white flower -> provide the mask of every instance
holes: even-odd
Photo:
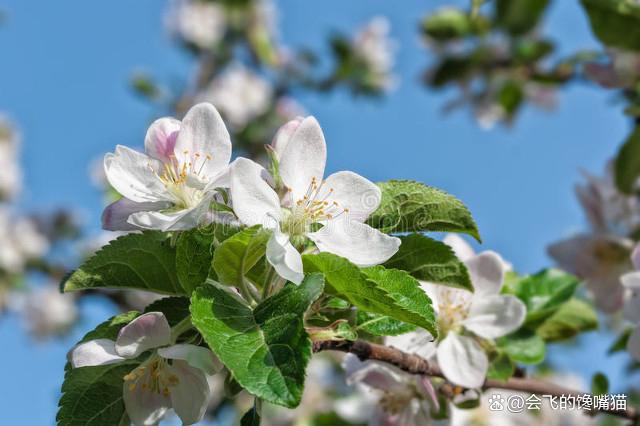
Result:
[[[635,326],[627,342],[627,350],[635,359],[640,360],[640,245],[637,245],[633,250],[631,258],[636,271],[622,275],[621,281],[625,289],[625,301],[623,313],[625,319],[634,324]]]
[[[0,207],[0,268],[11,273],[21,273],[27,261],[38,258],[45,254],[49,247],[49,243],[46,237],[40,233],[32,220],[24,217],[14,217],[5,207]]]
[[[223,6],[215,2],[208,1],[188,0],[177,0],[170,9],[168,17],[169,21],[169,28],[186,41],[192,43],[202,49],[207,49],[211,48],[222,39],[226,31],[227,25],[226,13]]]
[[[19,164],[18,153],[20,141],[19,135],[7,119],[0,117],[0,199],[13,198],[17,195],[21,188],[21,182],[22,176]]]
[[[355,355],[347,354],[344,358],[343,362],[348,384],[360,386],[365,390],[374,394],[378,401],[371,413],[361,413],[361,415],[369,415],[369,426],[401,426],[428,425],[432,423],[430,417],[430,404],[437,404],[434,390],[428,377],[422,376],[410,375],[392,366],[372,361],[361,362]]]
[[[432,335],[423,330],[388,338],[387,343],[400,349],[417,354],[425,358],[435,357],[446,378],[453,383],[468,388],[478,388],[484,383],[488,367],[488,358],[478,340],[498,338],[516,330],[523,323],[526,313],[526,306],[514,296],[500,294],[506,268],[505,263],[498,254],[488,251],[473,256],[468,248],[464,254],[459,246],[456,251],[467,266],[473,286],[474,292],[423,282],[421,287],[433,300],[441,339],[434,345]]]
[[[394,63],[395,44],[389,39],[390,25],[389,21],[385,17],[379,16],[374,18],[355,35],[353,42],[353,48],[355,55],[363,61],[368,67],[372,74],[374,84],[382,89],[391,89],[395,83],[391,73]]]
[[[104,161],[105,172],[110,185],[125,197],[106,208],[103,214],[103,228],[110,230],[130,230],[139,228],[158,229],[165,231],[190,229],[198,225],[207,214],[210,203],[215,195],[214,188],[227,186],[227,171],[231,153],[231,144],[229,134],[217,110],[210,104],[202,103],[191,108],[181,122],[172,118],[162,118],[155,121],[148,130],[145,140],[145,154],[118,145],[114,154],[106,154]]]
[[[220,76],[216,77],[204,91],[197,97],[202,101],[211,102],[218,108],[231,125],[239,129],[243,128],[252,120],[266,112],[272,103],[273,90],[269,82],[242,65],[237,63],[230,66]]]
[[[238,218],[243,224],[251,226],[260,224],[274,231],[267,245],[267,259],[273,265],[280,276],[298,284],[303,279],[303,268],[299,248],[304,245],[307,238],[314,242],[318,250],[330,252],[343,257],[360,266],[369,266],[384,262],[398,250],[400,240],[382,233],[363,222],[377,208],[381,200],[381,190],[368,180],[352,172],[344,171],[335,173],[323,180],[326,158],[326,145],[322,131],[317,121],[312,117],[308,117],[283,132],[276,145],[280,176],[286,189],[281,197],[266,181],[272,179],[260,165],[240,157],[231,167],[231,194],[234,210]],[[319,230],[312,230],[314,223],[323,225]]]
[[[203,347],[187,344],[171,344],[171,329],[164,315],[159,312],[150,312],[140,316],[121,329],[116,340],[98,339],[79,344],[69,354],[70,362],[74,368],[112,364],[136,358],[146,351],[152,350],[150,356],[138,367],[124,377],[123,392],[124,402],[128,415],[136,426],[157,424],[171,407],[186,426],[201,421],[207,408],[210,396],[210,389],[206,376],[216,373],[220,369],[219,362],[211,351]]]
[[[637,81],[640,76],[640,55],[634,52],[617,49],[609,49],[608,54],[610,59],[609,63],[605,64],[593,62],[584,64],[584,72],[587,77],[605,88],[626,88],[630,87]]]
[[[25,295],[23,302],[20,310],[30,332],[36,336],[41,337],[57,334],[66,331],[78,317],[78,312],[73,295],[60,293],[56,285],[47,285],[42,288],[34,290]]]

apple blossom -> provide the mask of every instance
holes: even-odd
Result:
[[[216,193],[214,189],[227,186],[227,171],[231,153],[231,144],[229,134],[218,112],[212,104],[200,103],[191,108],[181,122],[172,118],[162,118],[155,121],[147,131],[144,154],[123,146],[117,146],[116,151],[105,156],[104,167],[108,181],[124,198],[108,206],[103,213],[103,227],[108,230],[159,229],[164,231],[189,229],[198,225],[208,212],[210,204]]]
[[[454,384],[470,388],[480,387],[485,379],[488,368],[488,358],[480,342],[481,339],[491,340],[508,334],[514,331],[523,323],[526,313],[526,306],[514,296],[500,294],[507,265],[497,253],[487,251],[473,256],[469,248],[461,245],[457,239],[454,247],[468,268],[474,292],[425,282],[421,282],[423,290],[433,299],[440,334],[438,343],[433,343],[433,337],[427,332],[422,330],[387,338],[387,343],[400,349],[428,358],[435,357],[446,378]]]
[[[136,426],[147,425],[155,425],[172,407],[185,425],[194,424],[201,420],[208,406],[210,395],[210,387],[206,377],[219,371],[219,363],[211,351],[203,347],[189,344],[172,344],[171,328],[162,312],[150,312],[139,316],[121,329],[116,340],[98,339],[79,344],[71,350],[69,357],[72,367],[77,368],[111,364],[138,357],[145,352],[152,351],[144,362],[124,377],[123,398],[128,415]]]
[[[379,16],[373,18],[370,22],[357,33],[352,43],[355,55],[367,65],[372,76],[372,83],[381,89],[387,90],[392,88],[394,84],[394,80],[391,74],[394,59],[393,56],[395,48],[394,43],[389,39],[390,23],[385,17]]]
[[[45,236],[38,230],[34,222],[30,219],[25,217],[15,216],[5,207],[0,207],[0,268],[10,273],[21,273],[27,261],[38,258],[45,254],[49,247],[49,242]]]
[[[605,64],[593,62],[584,64],[584,74],[590,79],[605,88],[631,88],[636,81],[640,78],[640,55],[634,52],[611,48],[607,51],[610,61]]]
[[[0,116],[0,199],[9,199],[13,198],[20,192],[22,176],[18,159],[18,149],[20,142],[19,134],[8,120]]]
[[[262,225],[274,231],[267,245],[267,258],[281,277],[300,284],[303,277],[302,259],[299,250],[309,238],[320,251],[330,252],[346,258],[360,266],[370,266],[384,262],[398,250],[400,240],[382,233],[363,222],[377,208],[381,200],[381,190],[368,180],[352,172],[344,171],[335,173],[323,180],[326,158],[326,146],[322,130],[314,117],[308,117],[297,124],[293,133],[285,129],[283,139],[277,145],[279,177],[284,185],[281,197],[267,181],[274,182],[263,167],[250,160],[239,157],[231,167],[231,184],[230,189],[234,211],[241,223],[249,226]],[[317,230],[313,228],[318,224],[323,226]]]
[[[631,259],[636,270],[623,275],[622,274],[621,281],[625,289],[625,300],[623,312],[624,318],[628,321],[635,325],[629,337],[627,344],[627,350],[635,359],[640,360],[640,245],[636,245],[631,255]]]
[[[22,314],[29,332],[38,337],[42,337],[59,334],[65,331],[74,323],[78,316],[78,310],[75,303],[75,299],[74,295],[61,293],[55,284],[50,284],[26,293],[18,304],[19,309]]]
[[[192,0],[178,0],[173,2],[168,15],[168,25],[170,29],[187,42],[191,43],[202,49],[210,49],[223,38],[227,28],[227,21],[225,7],[215,2]]]

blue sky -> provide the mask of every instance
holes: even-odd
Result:
[[[453,193],[467,204],[476,218],[486,247],[497,250],[521,272],[531,272],[549,265],[545,245],[585,225],[571,188],[579,178],[578,168],[601,172],[606,159],[612,156],[630,127],[610,94],[578,83],[563,91],[556,110],[549,113],[527,108],[512,129],[479,130],[466,110],[446,117],[439,111],[452,92],[434,94],[421,88],[417,79],[430,59],[420,45],[416,29],[427,3],[434,5],[446,2],[370,0],[328,0],[318,1],[282,0],[279,5],[282,38],[293,47],[304,45],[322,46],[323,38],[333,30],[348,31],[378,14],[388,16],[399,47],[396,67],[402,85],[387,98],[373,102],[338,93],[327,96],[301,94],[297,99],[321,122],[328,141],[330,171],[351,169],[376,181],[394,178],[416,179]],[[7,21],[0,29],[0,51],[4,57],[0,82],[0,110],[6,111],[20,126],[24,139],[23,158],[26,191],[21,202],[26,209],[48,209],[62,205],[79,208],[88,229],[98,230],[102,200],[87,178],[89,163],[118,144],[141,146],[146,128],[157,112],[153,107],[131,95],[127,87],[127,79],[136,68],[149,71],[164,81],[182,82],[193,68],[188,56],[172,43],[163,25],[165,2],[156,0],[113,0],[109,2],[12,0],[0,2],[0,8],[7,12]],[[23,334],[16,318],[2,318],[0,324],[5,391],[0,401],[0,413],[8,424],[52,424],[66,350],[86,330],[108,315],[110,307],[90,302],[80,330],[66,340],[35,345]],[[597,46],[577,1],[555,1],[546,25],[564,52]],[[590,358],[572,366],[592,373],[599,363],[605,345]],[[577,349],[557,356],[560,361],[570,365]]]

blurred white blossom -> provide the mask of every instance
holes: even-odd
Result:
[[[20,137],[17,131],[7,119],[0,116],[0,200],[13,198],[21,191],[21,180],[22,176],[19,164],[18,154],[19,154]]]
[[[227,20],[224,7],[217,3],[209,1],[189,0],[177,0],[172,3],[167,18],[169,27],[171,31],[186,41],[195,45],[202,49],[209,49],[223,38],[227,27]]]
[[[625,300],[623,312],[625,319],[635,326],[634,327],[629,337],[627,344],[627,350],[635,359],[640,360],[640,245],[636,245],[632,253],[631,259],[636,271],[625,274],[621,277],[621,281],[625,289]]]
[[[49,243],[46,237],[38,231],[33,221],[25,217],[15,216],[5,207],[0,207],[0,268],[10,273],[21,273],[27,261],[40,257],[45,254],[49,247]]]
[[[626,51],[618,49],[609,49],[607,52],[609,60],[607,63],[592,62],[584,65],[584,72],[587,77],[598,84],[606,88],[625,88],[630,87],[637,81],[640,76],[640,55],[634,52]]]
[[[396,48],[395,43],[389,38],[390,28],[390,23],[385,17],[379,16],[374,18],[359,31],[355,36],[353,40],[353,48],[355,55],[367,65],[372,77],[372,81],[378,88],[387,90],[392,89],[395,83],[392,73],[392,69],[394,64],[394,55]]]
[[[50,283],[40,288],[34,289],[27,293],[17,295],[21,300],[15,303],[23,317],[27,328],[31,334],[37,337],[43,337],[55,335],[63,333],[74,323],[78,316],[78,311],[75,302],[75,297],[70,294],[61,294],[56,283]]]

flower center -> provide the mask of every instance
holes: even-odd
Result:
[[[175,200],[175,207],[180,208],[188,208],[197,206],[204,195],[203,190],[206,184],[207,178],[203,172],[207,162],[211,160],[211,155],[202,155],[196,151],[192,156],[189,156],[189,151],[184,151],[184,155],[187,160],[181,161],[174,155],[169,156],[170,162],[164,162],[160,170],[155,170],[150,163],[149,166],[157,177],[162,181],[168,192],[174,196]]]
[[[153,356],[149,360],[138,367],[128,374],[124,376],[124,380],[128,383],[129,390],[133,391],[137,388],[142,390],[167,396],[171,394],[171,388],[179,383],[178,377],[167,370],[167,361],[159,356]]]
[[[462,290],[442,288],[438,288],[438,325],[444,336],[450,331],[455,331],[468,316],[471,299],[471,294]]]

